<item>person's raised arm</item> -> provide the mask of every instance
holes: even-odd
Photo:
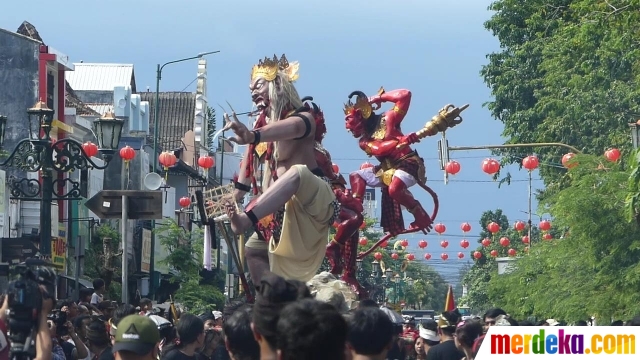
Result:
[[[46,299],[43,297],[42,305],[35,344],[36,350],[36,356],[35,360],[53,360],[53,342],[52,342],[50,330],[47,323],[47,317],[53,307],[53,298]],[[41,290],[44,296],[45,289],[44,291],[41,286]]]

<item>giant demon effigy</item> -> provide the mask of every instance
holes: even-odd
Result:
[[[340,198],[348,213],[341,214],[335,237],[327,247],[327,254],[331,267],[331,272],[335,274],[343,272],[343,280],[349,283],[361,298],[368,296],[355,278],[356,268],[356,260],[370,254],[382,243],[397,235],[421,231],[425,233],[430,231],[438,211],[438,201],[436,193],[427,186],[424,161],[411,146],[426,137],[435,135],[461,123],[462,119],[460,115],[469,105],[458,108],[448,104],[420,130],[405,135],[400,128],[410,106],[411,91],[403,89],[386,92],[382,87],[376,96],[370,97],[360,91],[352,92],[344,108],[346,128],[359,142],[359,147],[369,156],[376,157],[380,164],[352,172],[349,176],[350,190],[341,189],[342,193],[348,196]],[[382,188],[382,203],[381,226],[386,234],[368,250],[356,255],[359,236],[358,231],[363,221],[363,196],[367,186]],[[429,193],[434,198],[434,209],[430,216],[408,189],[413,185],[417,185]],[[402,211],[402,206],[415,217],[409,227],[405,229]],[[380,109],[382,103],[393,102],[393,108],[377,115],[374,111]]]

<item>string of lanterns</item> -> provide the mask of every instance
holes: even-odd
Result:
[[[495,175],[500,169],[501,165],[498,160],[491,158],[487,158],[482,161],[481,166],[482,171],[489,175]],[[534,155],[523,157],[521,166],[529,171],[532,171],[538,168],[540,164],[538,157]],[[445,166],[445,171],[450,175],[457,175],[461,170],[461,164],[454,160],[450,160]],[[560,161],[565,168],[570,169],[578,165],[577,162],[573,161],[576,154],[572,153],[566,153]],[[617,162],[621,156],[620,149],[612,148],[604,151],[604,156],[608,161]]]

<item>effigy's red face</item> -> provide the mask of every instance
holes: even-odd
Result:
[[[360,138],[364,133],[364,120],[360,111],[361,110],[354,109],[345,117],[346,125],[346,129],[356,138]]]
[[[261,111],[269,107],[270,103],[269,92],[269,84],[263,77],[258,77],[252,81],[249,88],[251,92],[252,100],[257,109]]]

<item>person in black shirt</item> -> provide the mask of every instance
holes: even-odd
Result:
[[[460,360],[464,357],[464,353],[458,350],[454,341],[454,335],[457,324],[461,321],[461,316],[457,309],[453,311],[447,311],[442,314],[438,322],[438,332],[441,343],[430,348],[426,356],[426,360]]]
[[[163,348],[162,360],[195,360],[199,359],[196,353],[197,350],[202,348],[205,340],[204,323],[199,317],[191,314],[183,314],[180,318],[176,326],[178,341],[174,344]]]

